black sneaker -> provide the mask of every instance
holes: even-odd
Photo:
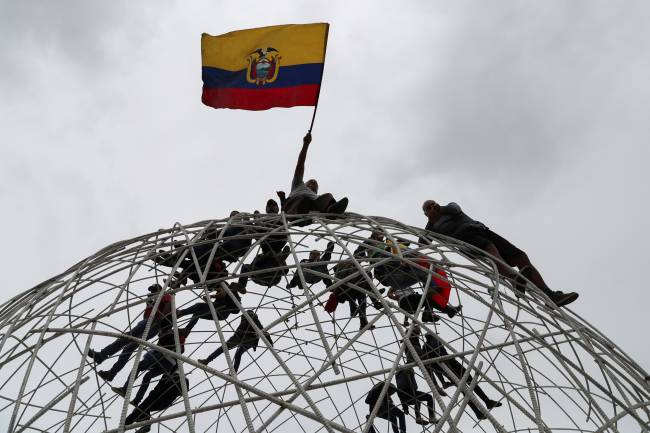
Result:
[[[344,198],[332,204],[327,208],[326,213],[341,214],[345,211],[348,205],[348,199],[349,198],[345,197]]]
[[[502,403],[498,401],[494,400],[490,400],[486,403],[486,407],[490,410],[496,407],[501,407],[502,405]]]
[[[579,294],[572,292],[565,293],[561,291],[555,291],[548,293],[549,297],[557,307],[561,307],[569,304],[575,301],[579,296]]]
[[[98,371],[97,375],[106,381],[110,382],[111,381],[115,378],[115,374],[114,374],[109,370]]]
[[[88,357],[89,357],[94,360],[94,362],[98,365],[100,364],[107,359],[107,356],[105,355],[100,351],[94,351],[93,349],[89,349],[88,353]]]
[[[112,391],[121,396],[124,397],[126,396],[126,388],[124,387],[111,387]]]

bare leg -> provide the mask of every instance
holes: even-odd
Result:
[[[533,266],[525,252],[516,256],[511,259],[511,263],[515,266],[520,270],[526,269],[523,275],[530,280],[533,284],[543,290],[550,290],[537,269]]]

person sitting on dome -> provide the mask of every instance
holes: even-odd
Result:
[[[226,227],[222,228],[220,232],[213,232],[214,240],[222,239],[214,256],[228,262],[236,262],[240,257],[244,256],[252,245],[252,240],[255,230],[253,226],[243,225],[244,222],[242,214],[238,211],[234,210],[230,213],[230,222]]]
[[[219,287],[214,293],[209,296],[213,298],[212,304],[216,314],[217,320],[226,320],[231,314],[235,314],[241,312],[237,304],[242,305],[240,295],[247,294],[246,287],[238,282],[233,282],[229,284],[224,282],[224,283],[232,295],[237,301],[237,303],[231,297],[223,287]],[[189,307],[184,309],[177,309],[177,317],[180,318],[188,315],[192,316],[186,328],[190,331],[197,324],[199,319],[209,320],[213,320],[207,298],[203,297],[203,302],[196,303]]]
[[[125,426],[151,419],[151,412],[162,411],[171,407],[176,399],[182,395],[182,386],[179,372],[176,368],[173,372],[168,372],[164,373],[161,379],[152,390],[143,402],[137,405],[130,414],[126,417]],[[137,430],[136,433],[142,433],[151,431],[151,425],[146,425]],[[185,383],[186,389],[189,389],[189,381],[185,377]]]
[[[409,406],[414,404],[415,410],[415,420],[417,424],[423,425],[429,423],[434,424],[438,421],[435,418],[433,401],[433,397],[429,394],[418,390],[417,382],[413,368],[405,368],[400,370],[395,374],[397,389],[397,394],[402,406],[402,410],[406,416],[409,414]],[[423,419],[420,411],[421,401],[425,401],[428,408],[428,422]]]
[[[241,268],[241,273],[255,272],[250,277],[255,284],[266,287],[271,287],[280,283],[282,279],[288,272],[286,260],[290,253],[290,246],[285,246],[283,250],[279,253],[271,251],[257,255],[250,264],[244,264]],[[249,276],[241,276],[239,282],[241,285],[246,286]]]
[[[145,302],[145,307],[142,318],[126,335],[133,337],[149,340],[158,334],[159,330],[170,323],[172,294],[168,293],[162,293],[162,287],[158,284],[154,284],[148,287],[149,294],[147,296]],[[131,355],[138,348],[138,343],[128,338],[119,338],[99,351],[89,349],[88,356],[94,360],[97,365],[101,364],[109,357],[114,355],[120,351],[122,351],[116,362],[109,370],[99,371],[98,375],[108,381],[112,381],[117,373],[126,365]],[[143,337],[148,321],[151,321],[147,335]],[[160,298],[156,311],[154,313],[153,309],[159,296]]]
[[[426,200],[422,206],[424,214],[428,219],[425,229],[429,231],[451,237],[468,243],[499,259],[496,263],[497,268],[501,274],[515,279],[517,290],[523,292],[526,286],[517,279],[517,274],[508,265],[517,267],[522,275],[528,279],[539,288],[559,307],[569,304],[578,298],[578,293],[572,292],[552,291],[546,284],[541,275],[528,258],[527,254],[499,235],[493,232],[483,224],[471,218],[463,212],[458,204],[452,202],[445,206],[441,206],[433,200]],[[420,243],[429,243],[426,239],[420,237]]]
[[[453,383],[457,384],[458,382],[465,373],[467,369],[455,358],[450,358],[431,364],[434,371],[441,376],[445,376]],[[423,359],[433,359],[449,355],[442,340],[438,336],[428,332],[425,336],[425,344],[423,350]],[[501,402],[490,399],[477,383],[472,392],[479,397],[483,402],[488,410],[502,406]],[[471,398],[467,403],[473,411],[478,420],[482,420],[487,418],[487,414],[481,411]],[[468,375],[466,383],[461,390],[464,394],[468,384],[472,382],[472,376]],[[452,373],[450,374],[441,366],[445,365]]]
[[[137,366],[136,376],[145,371],[147,371],[143,378],[140,386],[131,404],[138,405],[142,400],[152,379],[163,374],[171,372],[177,368],[177,359],[153,348],[147,351]],[[174,331],[172,327],[166,327],[160,331],[158,342],[158,346],[169,350],[175,352],[176,350]],[[178,330],[180,353],[184,353],[184,347],[185,341],[190,332],[187,327]],[[122,387],[112,387],[111,389],[119,395],[125,397],[129,380],[128,378]]]
[[[264,335],[271,345],[273,344],[270,334],[266,331],[263,331],[263,327],[256,313],[252,310],[248,310],[247,313],[254,324],[252,324],[242,315],[238,326],[231,337],[226,341],[225,348],[227,350],[237,347],[234,358],[233,365],[235,372],[238,372],[243,354],[252,348],[256,352],[260,338],[258,331]],[[215,351],[210,354],[207,358],[198,360],[199,363],[207,365],[213,360],[220,356],[224,351],[224,346],[219,346]],[[253,327],[257,327],[257,331]]]
[[[372,292],[372,288],[368,282],[360,272],[358,275],[350,280],[334,289],[337,302],[348,302],[350,311],[350,318],[359,315],[359,330],[363,329],[368,323],[366,312],[367,302],[367,294],[360,289]],[[349,259],[338,262],[333,269],[335,277],[339,280],[346,278],[357,272],[358,272],[353,259]],[[369,329],[375,329],[374,325]]]
[[[303,139],[303,145],[299,155],[291,185],[291,191],[285,202],[283,199],[284,192],[278,192],[280,199],[284,202],[282,208],[285,213],[290,214],[305,214],[313,211],[329,213],[340,214],[346,210],[348,203],[348,199],[344,198],[338,201],[335,200],[331,193],[318,195],[318,182],[314,179],[310,179],[306,182],[303,181],[304,173],[304,167],[308,149],[312,139],[311,133],[307,133]]]
[[[329,275],[327,264],[331,259],[331,255],[334,248],[334,243],[330,241],[327,245],[325,252],[321,255],[320,251],[316,250],[312,250],[309,255],[309,259],[304,259],[300,261],[303,276],[306,283],[312,285],[322,281],[328,286],[332,285],[332,280],[325,275]],[[286,288],[289,289],[300,285],[303,291],[307,289],[301,285],[300,274],[296,271]]]
[[[375,406],[379,402],[379,407],[376,416],[380,418],[388,420],[392,426],[393,433],[406,433],[406,425],[404,412],[395,405],[392,400],[391,395],[399,390],[391,383],[389,383],[383,399],[380,403],[379,401],[381,391],[385,384],[383,381],[374,385],[368,393],[365,399],[365,403],[369,404],[369,411],[371,414]]]

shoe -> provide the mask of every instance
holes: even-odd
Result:
[[[447,306],[445,309],[445,313],[447,314],[449,318],[452,318],[462,310],[462,305],[458,305],[458,307],[451,306]]]
[[[429,323],[434,323],[439,321],[440,317],[433,313],[429,312],[423,312],[422,315],[422,322]]]
[[[488,400],[486,403],[486,407],[490,410],[496,407],[501,407],[502,405],[502,403],[498,401],[494,400]]]
[[[547,294],[551,300],[557,307],[561,307],[569,304],[575,301],[579,296],[579,294],[572,292],[565,293],[561,291],[552,291]]]
[[[445,382],[442,384],[444,389],[446,389],[454,385],[452,382]]]
[[[115,378],[115,374],[113,373],[109,370],[102,370],[97,373],[97,375],[103,379],[108,382],[110,382]]]
[[[138,401],[134,399],[134,400],[131,401],[130,404],[137,407],[140,402],[141,401]]]
[[[107,357],[107,356],[101,353],[103,352],[99,351],[96,351],[92,349],[89,349],[88,353],[88,357],[89,357],[94,360],[94,362],[98,365],[99,365],[108,358]]]
[[[475,414],[478,420],[483,420],[487,419],[487,414],[483,413],[477,413]]]
[[[438,394],[441,396],[448,396],[448,395],[444,389],[438,388],[437,387]]]
[[[332,204],[326,209],[326,213],[341,214],[345,211],[348,205],[348,199],[349,198],[345,197],[344,198]]]
[[[124,387],[111,387],[112,390],[117,394],[123,397],[125,397],[126,393],[126,388]]]
[[[209,363],[210,362],[206,359],[199,359],[198,362],[199,363],[207,366]]]
[[[416,424],[423,425],[425,425],[429,423],[423,419],[424,418],[418,417],[415,420]]]

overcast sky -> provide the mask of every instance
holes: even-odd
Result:
[[[644,335],[650,298],[646,276],[650,239],[647,228],[650,95],[650,2],[560,1],[423,2],[331,1],[324,2],[38,1],[0,1],[0,180],[3,300],[33,286],[110,243],[172,225],[228,216],[230,209],[259,210],[276,189],[288,189],[300,143],[312,116],[309,108],[278,109],[262,112],[215,110],[201,105],[200,35],[266,25],[328,21],[331,25],[322,93],[305,175],[319,179],[322,191],[350,197],[349,211],[391,217],[419,227],[426,223],[419,207],[425,198],[458,202],[466,211],[525,250],[553,288],[581,292],[574,309],[625,349],[646,369],[650,368],[650,348]]]

